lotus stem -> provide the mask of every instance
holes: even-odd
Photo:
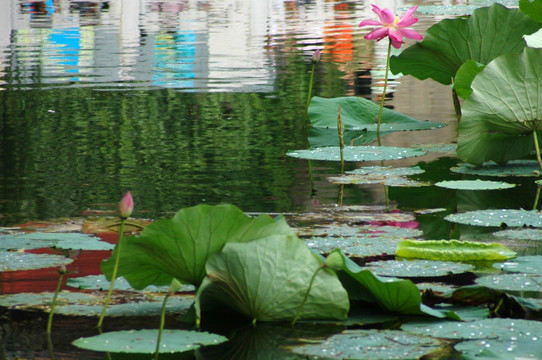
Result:
[[[309,285],[302,302],[299,307],[295,316],[291,323],[292,326],[294,326],[298,319],[301,313],[302,309],[305,304],[307,300],[317,274],[321,270],[325,267],[325,264],[322,264],[313,274],[310,281]]]
[[[106,298],[99,320],[98,324],[98,328],[101,328],[111,297],[114,286],[115,280],[117,276],[120,259],[121,248],[124,232],[125,218],[121,217],[119,240],[117,246],[117,250],[114,267],[110,283],[110,286]]]
[[[58,271],[59,273],[59,278],[55,292],[52,300],[51,307],[48,319],[47,328],[47,333],[50,337],[52,326],[52,322],[56,304],[63,280],[64,274],[66,273],[66,269],[65,266],[61,266]]]
[[[165,319],[166,307],[167,301],[170,295],[169,291],[165,296],[163,302],[161,312],[160,326],[157,341],[154,360],[158,360],[159,356],[160,347],[162,335],[165,324]]]
[[[341,175],[345,174],[344,173],[344,137],[342,121],[341,116],[341,108],[339,103],[338,108],[338,117],[337,121],[338,133],[339,141],[340,153],[341,171]]]
[[[459,123],[462,116],[461,107],[461,106],[457,93],[453,87],[452,90],[452,97],[455,111],[457,120],[458,122]],[[453,84],[453,80],[452,78],[452,82]]]
[[[537,210],[541,191],[541,186],[537,186],[537,190],[533,207],[533,210]]]
[[[377,127],[376,134],[377,138],[378,146],[381,146],[380,131],[380,127],[381,123],[384,104],[386,96],[387,88],[388,78],[390,63],[391,48],[392,44],[390,39],[388,46],[386,65],[385,74],[384,85],[383,89],[381,102],[378,116],[377,121]]]
[[[309,85],[307,100],[305,111],[305,116],[304,123],[306,126],[308,119],[309,121],[308,112],[308,111],[312,95],[312,91],[313,83],[315,68],[316,63],[314,62],[312,62],[312,66],[310,78]]]
[[[534,142],[535,146],[536,152],[537,161],[541,170],[542,170],[542,161],[540,149],[536,130],[534,130],[533,133]]]

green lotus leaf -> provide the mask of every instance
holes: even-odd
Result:
[[[346,145],[365,144],[376,140],[376,124],[375,120],[379,112],[379,105],[362,97],[341,97],[328,99],[319,97],[312,97],[308,111],[309,117],[312,127],[309,133],[309,143],[311,147],[339,146],[337,121],[339,104],[341,109],[341,117]],[[433,129],[444,127],[444,123],[425,121],[421,121],[384,107],[383,111],[380,131],[382,135],[397,131],[407,131]]]
[[[511,272],[519,272],[527,274],[533,274],[542,275],[542,256],[521,256],[509,261],[502,263],[494,264],[493,266],[499,269]]]
[[[490,63],[476,76],[471,85],[473,92],[465,101],[462,108],[462,117],[458,127],[458,142],[457,155],[463,161],[478,165],[490,160],[500,163],[522,158],[531,154],[535,149],[533,134],[536,130],[538,136],[542,136],[542,81],[542,49],[525,48],[523,52],[503,55],[497,58]]]
[[[374,146],[344,146],[344,161],[355,161],[353,162],[366,161],[397,160],[412,157],[424,156],[426,153],[418,149],[398,147]],[[293,157],[302,159],[332,161],[340,161],[340,148],[337,146],[328,146],[319,148],[304,150],[296,150],[288,151],[286,155]]]
[[[396,255],[407,258],[414,258],[438,260],[462,261],[485,260],[501,260],[513,258],[516,254],[515,252],[498,243],[487,243],[452,240],[403,240],[397,246]]]
[[[267,215],[261,215],[256,218],[250,218],[234,205],[224,204],[215,206],[203,205],[182,209],[171,220],[159,220],[147,226],[138,237],[127,237],[123,239],[118,275],[127,279],[132,287],[136,289],[142,289],[149,285],[169,285],[174,278],[186,283],[198,286],[205,276],[205,264],[209,256],[221,250],[226,242],[247,242],[273,234],[293,234],[292,230],[283,218],[276,220]],[[118,244],[111,257],[101,264],[102,270],[109,280],[112,275]]]
[[[358,237],[340,238],[334,238],[330,237],[324,238],[320,238],[314,237],[305,241],[308,247],[315,250],[320,253],[325,254],[339,248],[346,254],[351,257],[366,257],[386,255],[391,255],[395,254],[395,249],[397,244],[400,240],[400,238],[359,236]]]
[[[525,229],[516,229],[504,230],[493,233],[493,236],[506,238],[512,240],[540,241],[542,241],[542,229],[533,229],[527,228]]]
[[[430,153],[434,152],[441,153],[447,153],[454,154],[454,156],[456,152],[457,146],[456,144],[421,144],[417,145],[412,146],[420,149],[423,151]]]
[[[313,274],[322,266],[322,260],[313,254],[297,236],[274,235],[266,238],[244,243],[228,243],[221,252],[210,257],[206,266],[207,275],[196,295],[196,312],[200,318],[202,311],[224,305],[243,314],[254,321],[270,321],[293,320],[303,301]],[[320,271],[315,278],[307,300],[302,309],[300,318],[309,319],[346,319],[349,308],[348,295],[336,275],[325,271]]]
[[[450,189],[465,190],[496,190],[507,189],[515,187],[517,185],[511,183],[492,181],[485,181],[477,179],[478,180],[464,180],[444,181],[435,183],[436,186]]]
[[[462,353],[462,359],[467,360],[495,360],[526,359],[542,359],[542,336],[524,337],[517,339],[516,338],[503,340],[497,339],[491,339],[463,341],[453,347]]]
[[[38,254],[15,252],[9,252],[5,251],[0,253],[0,271],[3,272],[23,270],[29,270],[60,266],[70,264],[73,260],[64,256],[58,255]]]
[[[391,69],[393,73],[409,74],[421,80],[430,78],[445,85],[449,85],[459,69],[466,61],[471,60],[481,64],[486,64],[502,54],[519,53],[525,46],[523,35],[532,33],[540,29],[541,25],[524,14],[517,9],[509,9],[499,4],[491,5],[493,6],[476,9],[471,16],[467,18],[445,19],[430,27],[426,32],[423,41],[415,44],[406,49],[398,56],[391,56]]]
[[[510,274],[506,274],[492,275],[481,277],[475,280],[477,284],[493,289],[504,291],[517,291],[521,292],[525,291],[540,292],[542,291],[542,275],[518,273],[519,274],[514,273]]]
[[[495,209],[488,210],[478,210],[455,214],[446,215],[445,220],[456,223],[479,226],[492,227],[508,226],[509,227],[521,227],[525,226],[542,227],[542,215],[539,211],[533,210]]]
[[[72,287],[81,289],[104,290],[109,289],[110,283],[104,275],[92,275],[84,277],[70,278],[66,280],[66,285]],[[115,280],[114,288],[118,290],[131,291],[137,291],[122,277]],[[156,287],[151,285],[142,290],[152,292],[161,292],[165,293],[169,291],[169,287],[167,286]],[[190,285],[185,285],[178,291],[194,291],[194,286]]]
[[[388,260],[366,263],[365,268],[380,276],[405,277],[430,277],[447,276],[460,273],[468,272],[473,270],[473,266],[469,264],[464,264],[455,262],[447,261],[419,260]]]
[[[62,249],[91,250],[111,250],[113,245],[103,241],[96,237],[85,234],[73,233],[54,233],[35,232],[31,233],[28,233],[16,235],[0,235],[0,249],[33,249],[51,247]]]
[[[520,0],[519,2],[519,6],[520,10],[534,20],[540,23],[542,23],[542,1],[540,0]]]
[[[367,302],[377,304],[385,310],[393,313],[415,315],[427,315],[439,318],[449,317],[458,320],[458,317],[453,313],[443,312],[430,308],[422,303],[420,291],[412,281],[405,279],[397,279],[383,278],[374,274],[369,270],[363,269],[345,255],[339,248],[328,255],[334,257],[335,269],[342,266],[342,270],[337,270],[338,275],[349,294],[350,298]],[[342,260],[342,263],[336,260]]]
[[[92,337],[80,338],[72,342],[73,345],[80,348],[94,351],[118,353],[142,353],[151,354],[156,352],[156,341],[158,337],[158,329],[144,329],[142,330],[128,330],[109,332],[103,333]],[[189,351],[200,347],[204,345],[215,345],[227,341],[226,337],[219,335],[206,332],[183,330],[166,330],[162,332],[160,353],[172,353]]]
[[[471,84],[476,75],[484,69],[485,65],[476,62],[471,60],[467,60],[457,71],[456,75],[454,79],[453,88],[458,96],[464,99],[468,98],[472,92]]]
[[[416,12],[418,13],[436,15],[446,15],[455,16],[470,15],[477,9],[481,6],[473,5],[461,5],[455,4],[453,5],[426,5],[418,6]]]
[[[424,173],[426,171],[417,166],[411,167],[404,167],[394,168],[390,166],[369,166],[346,172],[346,174],[339,177],[329,177],[328,180],[334,183],[341,184],[369,184],[382,183],[389,186],[420,186],[421,183],[403,177],[413,175]]]
[[[470,175],[498,177],[507,177],[511,176],[520,177],[535,177],[540,176],[535,172],[541,170],[536,160],[513,160],[503,164],[497,164],[493,162],[486,162],[478,166],[466,163],[462,163],[457,166],[450,169],[452,172]]]
[[[337,238],[346,239],[354,237],[355,238],[380,238],[407,238],[419,237],[423,235],[423,231],[419,229],[407,228],[395,226],[381,225],[376,224],[370,225],[362,225],[350,226],[346,224],[339,224],[335,223],[327,224],[317,224],[295,229],[298,236],[307,237],[312,237],[316,240],[324,238]],[[337,246],[332,249],[334,249],[341,246]]]
[[[425,355],[435,351],[444,345],[439,340],[424,336],[414,335],[395,330],[346,330],[341,333],[334,335],[319,343],[306,345],[298,345],[292,348],[295,353],[304,355],[308,358],[323,358],[328,359],[332,358],[345,359],[365,359],[369,360],[376,359],[418,359]]]

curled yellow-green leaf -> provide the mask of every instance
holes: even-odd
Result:
[[[408,258],[415,258],[437,260],[464,261],[487,260],[503,260],[512,258],[516,256],[515,252],[498,243],[493,243],[473,242],[454,240],[404,240],[398,243],[396,251],[397,256]]]

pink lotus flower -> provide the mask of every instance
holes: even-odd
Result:
[[[121,218],[126,219],[130,216],[133,211],[134,207],[134,202],[130,191],[128,191],[121,200],[118,206],[118,213]]]
[[[360,23],[359,26],[380,26],[368,33],[364,38],[368,40],[376,40],[378,41],[386,37],[389,37],[393,47],[400,48],[403,42],[403,37],[416,40],[422,40],[422,35],[415,31],[405,28],[416,23],[419,20],[411,15],[417,10],[417,5],[411,8],[400,18],[396,16],[388,9],[382,9],[376,5],[372,4],[373,12],[379,16],[380,21],[372,20],[365,20]]]

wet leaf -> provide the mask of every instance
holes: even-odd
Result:
[[[506,340],[496,339],[491,339],[463,341],[453,347],[462,353],[462,359],[469,360],[481,359],[502,360],[506,360],[515,359],[519,360],[538,359],[542,359],[542,336],[539,334],[531,334],[530,337],[525,334],[519,338],[505,339]]]
[[[144,229],[140,236],[123,238],[118,275],[126,278],[134,289],[142,289],[149,285],[169,285],[174,277],[180,281],[198,286],[205,276],[205,264],[209,256],[220,251],[226,242],[245,242],[265,237],[271,234],[293,234],[293,231],[282,217],[274,219],[267,215],[261,215],[256,218],[251,218],[235,206],[226,204],[216,206],[200,205],[180,210],[172,219],[156,221]],[[111,257],[101,264],[102,270],[109,280],[112,273],[118,244]]]
[[[454,16],[467,15],[471,15],[474,11],[480,7],[475,5],[464,5],[455,4],[451,5],[428,5],[418,6],[417,12],[424,14],[443,15],[450,15]]]
[[[401,257],[438,260],[464,261],[485,260],[499,260],[508,259],[514,257],[516,253],[502,245],[497,243],[488,243],[453,240],[403,240],[397,246],[396,255]]]
[[[496,190],[507,189],[515,187],[517,185],[504,182],[490,181],[482,181],[484,180],[465,180],[443,181],[435,183],[436,186],[444,188],[462,190]]]
[[[367,167],[359,168],[355,170],[346,172],[346,175],[338,177],[329,177],[328,180],[334,183],[341,184],[372,184],[381,183],[390,186],[421,186],[426,184],[404,178],[404,176],[414,175],[426,172],[417,166],[409,168],[394,168],[390,166],[385,167],[377,166],[373,166],[371,167]]]
[[[512,227],[521,227],[525,226],[542,227],[542,214],[538,211],[506,209],[496,209],[492,210],[476,210],[463,213],[446,215],[445,219],[451,222],[478,226],[493,227],[505,226]]]
[[[317,238],[329,237],[330,238],[345,238],[358,237],[363,239],[368,237],[379,238],[411,238],[423,236],[423,231],[419,229],[384,225],[362,225],[360,226],[356,224],[351,226],[334,223],[329,224],[323,224],[313,225],[306,227],[300,227],[295,229],[297,235],[305,237],[317,237],[313,240],[318,240]]]
[[[86,233],[96,234],[106,232],[120,232],[120,217],[89,217],[84,220],[82,231]],[[153,222],[149,220],[129,218],[125,223],[124,231],[129,234],[141,232],[146,226]]]
[[[493,162],[486,162],[478,166],[466,163],[459,164],[457,167],[453,167],[450,169],[452,172],[471,175],[497,177],[507,177],[511,176],[526,177],[537,177],[536,171],[541,170],[536,160],[513,160],[503,164],[497,164]]]
[[[222,251],[209,258],[206,265],[207,275],[197,293],[196,302],[196,310],[198,314],[207,309],[226,306],[237,311],[251,319],[259,321],[268,321],[293,320],[299,307],[302,303],[314,272],[322,266],[322,261],[309,250],[303,242],[295,236],[276,235],[246,243],[228,243]],[[349,308],[348,295],[335,275],[321,270],[316,277],[308,298],[302,310],[300,318],[309,319],[346,319]]]
[[[493,266],[499,269],[511,272],[519,272],[527,274],[533,274],[542,275],[542,256],[521,256],[509,261],[502,263],[494,264]],[[542,291],[542,287],[540,290]]]
[[[477,284],[490,288],[505,291],[529,291],[538,292],[542,291],[542,275],[530,274],[501,274],[497,275],[493,275],[481,277],[475,280]]]
[[[293,347],[293,352],[307,356],[315,357],[346,359],[417,359],[436,350],[443,345],[437,340],[429,337],[409,334],[400,331],[392,330],[346,330],[339,334],[332,336],[318,344],[301,345]]]
[[[526,228],[524,229],[516,229],[504,230],[493,233],[493,236],[497,237],[501,237],[513,240],[519,240],[538,241],[542,241],[542,229],[536,229]]]
[[[142,353],[151,354],[155,352],[156,348],[156,342],[158,335],[158,329],[146,329],[142,330],[128,330],[111,332],[107,332],[96,336],[76,339],[72,344],[77,347],[88,350],[104,352],[121,353]],[[171,353],[189,351],[205,345],[215,345],[227,341],[227,338],[223,336],[206,332],[183,330],[166,330],[162,333],[160,353]]]
[[[92,250],[109,250],[113,249],[113,245],[103,241],[96,237],[78,233],[62,233],[56,232],[52,233],[38,232],[34,232],[30,233],[13,235],[0,235],[0,249],[32,249],[54,247],[61,249]]]
[[[82,289],[101,290],[105,290],[109,289],[110,283],[104,275],[91,275],[84,277],[70,278],[66,281],[66,285],[72,287]],[[121,277],[116,279],[114,288],[117,290],[132,291],[137,291],[123,278]],[[142,290],[152,292],[168,292],[169,288],[168,286],[157,287],[151,285]],[[179,290],[180,292],[187,291],[194,291],[194,286],[190,285],[185,285]]]
[[[380,276],[405,277],[429,277],[448,276],[454,274],[467,272],[473,270],[473,266],[468,264],[446,261],[416,260],[392,260],[388,261],[384,261],[372,262],[365,264],[365,268]]]
[[[5,272],[9,271],[28,270],[53,267],[70,264],[73,260],[64,256],[43,254],[36,254],[20,252],[10,252],[2,251],[0,254],[0,271]]]
[[[431,153],[431,152],[444,153],[450,153],[455,155],[456,150],[457,146],[456,144],[420,144],[418,145],[414,145],[413,147],[421,149],[423,151]]]
[[[378,256],[386,254],[391,255],[395,254],[395,249],[397,244],[400,240],[399,238],[367,237],[333,238],[327,237],[329,238],[313,238],[306,240],[307,246],[323,254],[328,253],[335,249],[339,248],[346,254],[352,257],[363,257]]]
[[[397,160],[412,157],[424,156],[426,153],[418,149],[396,147],[376,146],[344,146],[344,161],[355,161],[353,162],[366,161]],[[336,161],[340,161],[340,148],[337,146],[327,146],[329,147],[324,147],[307,150],[294,150],[287,152],[287,155],[296,158],[311,160]]]

